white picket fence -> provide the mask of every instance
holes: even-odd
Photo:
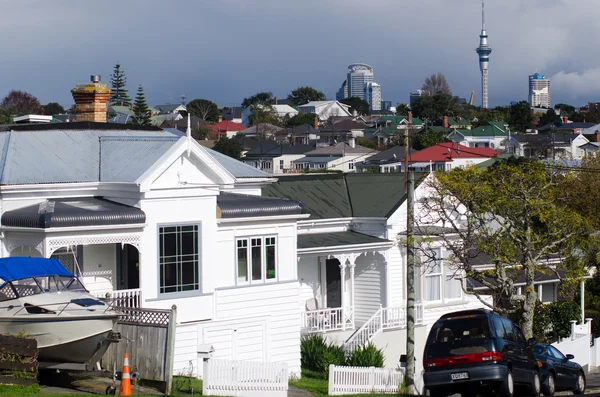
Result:
[[[361,394],[378,393],[386,393],[395,394],[399,393],[400,386],[403,381],[404,369],[364,367],[336,366],[332,364],[329,368],[329,374],[328,395],[335,395]]]
[[[287,364],[283,363],[272,363],[249,361],[241,361],[217,359],[208,359],[203,364],[203,395],[226,396],[253,397],[265,396],[270,397],[286,397],[288,389],[288,375]]]

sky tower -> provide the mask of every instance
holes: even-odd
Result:
[[[484,7],[484,0],[482,0],[482,29],[480,35],[480,42],[479,47],[475,49],[479,56],[479,62],[481,73],[482,102],[482,108],[488,108],[488,74],[489,56],[492,51],[488,44],[488,36],[485,28]]]

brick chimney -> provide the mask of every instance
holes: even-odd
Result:
[[[449,126],[448,121],[448,117],[449,116],[445,115],[443,117],[443,126],[444,128],[448,128]]]
[[[565,115],[562,119],[562,123],[565,124],[569,123],[568,122],[568,117],[566,116]]]
[[[218,117],[218,123],[222,122],[223,121],[223,117],[224,116],[220,115]]]
[[[413,121],[412,117],[412,113],[413,112],[409,111],[407,117],[409,125],[410,123],[411,125]]]
[[[313,127],[316,129],[320,128],[319,127],[319,121],[318,117],[315,117],[313,121]]]
[[[107,88],[106,84],[100,82],[100,75],[91,75],[91,83],[81,84],[77,84],[75,88],[71,90],[75,105],[76,121],[106,122],[107,109],[106,104],[108,102],[111,91]]]
[[[278,105],[278,98],[279,97],[275,96],[274,101],[275,103],[273,104]]]

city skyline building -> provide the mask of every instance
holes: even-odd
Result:
[[[492,50],[488,43],[488,37],[485,25],[484,0],[482,0],[482,27],[480,35],[480,40],[479,47],[475,50],[479,57],[479,63],[481,74],[481,84],[482,106],[484,108],[488,108],[488,77],[489,57],[492,51]]]
[[[532,107],[537,107],[550,108],[551,104],[550,85],[550,80],[543,75],[536,72],[535,74],[529,76],[529,102]]]
[[[412,104],[414,100],[421,97],[429,94],[429,92],[425,90],[420,89],[416,90],[410,91],[409,104]]]
[[[336,100],[340,101],[341,100],[348,97],[348,89],[347,80],[344,80],[339,90],[337,91],[336,96]]]
[[[372,111],[377,111],[381,110],[381,87],[378,83],[374,82],[366,82],[364,89],[365,100],[369,103],[369,109]]]
[[[365,88],[368,82],[373,82],[373,68],[369,65],[360,63],[348,65],[347,81],[346,79],[348,97],[357,97],[366,101],[365,94]]]

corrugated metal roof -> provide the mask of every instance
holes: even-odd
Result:
[[[141,209],[124,205],[100,198],[75,198],[46,200],[39,204],[29,206],[6,212],[2,214],[1,221],[3,226],[14,227],[37,228],[76,227],[81,226],[116,225],[129,224],[144,224],[146,219],[145,214]]]
[[[236,178],[268,178],[272,176],[265,172],[230,157],[209,148],[203,147],[207,152],[216,162],[220,164],[231,174]]]
[[[331,233],[301,234],[297,236],[297,248],[300,249],[326,247],[330,247],[350,245],[355,245],[379,243],[391,243],[391,241],[352,231],[345,231],[347,232]]]
[[[100,181],[105,182],[135,182],[143,174],[181,138],[175,137],[100,137]]]
[[[217,198],[217,205],[222,218],[264,217],[272,216],[293,215],[307,213],[306,209],[300,201],[284,198],[277,198],[260,196],[229,193],[221,193]]]

